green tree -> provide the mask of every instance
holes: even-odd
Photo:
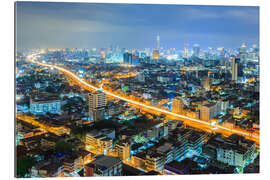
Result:
[[[26,174],[29,173],[29,169],[33,166],[35,162],[35,158],[30,156],[23,156],[23,157],[17,160],[17,177],[25,177]]]
[[[64,153],[71,152],[73,147],[71,143],[65,142],[64,140],[60,140],[56,142],[55,147],[55,149],[54,147],[56,153]]]

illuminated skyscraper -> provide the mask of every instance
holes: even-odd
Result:
[[[156,41],[157,39],[157,46],[155,50],[153,50],[153,59],[158,60],[160,57],[159,53],[160,43],[160,38],[158,35]]]
[[[158,60],[160,58],[159,54],[159,50],[154,50],[153,53],[153,59]]]

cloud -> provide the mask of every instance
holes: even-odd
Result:
[[[193,7],[195,8],[187,8],[185,12],[187,18],[194,19],[205,19],[220,18],[220,15],[218,13],[204,10],[203,9],[198,7],[199,8]]]
[[[35,47],[39,44],[43,46],[73,47],[80,46],[99,46],[104,47],[111,43],[119,43],[120,46],[141,47],[150,47],[154,44],[155,36],[159,33],[163,42],[169,46],[177,44],[182,41],[189,42],[204,40],[201,44],[205,43],[209,39],[216,42],[226,42],[230,44],[229,39],[231,42],[240,40],[242,42],[249,37],[258,38],[258,8],[249,7],[200,6],[148,5],[104,4],[76,3],[46,3],[35,3],[26,6],[23,2],[18,10],[17,23],[17,38],[22,45],[27,45]]]
[[[185,15],[185,17],[191,19],[195,20],[206,19],[210,20],[215,19],[234,19],[247,21],[253,23],[259,23],[259,8],[257,7],[236,7],[218,6],[220,7],[214,6],[200,6],[196,7],[188,7],[184,9]]]
[[[225,16],[228,16],[240,19],[245,21],[249,23],[252,23],[259,24],[259,8],[254,8],[252,9],[243,9],[239,10],[233,9],[235,10],[230,10],[226,11]]]

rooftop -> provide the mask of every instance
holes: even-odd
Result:
[[[103,168],[107,169],[112,167],[116,165],[117,164],[121,163],[121,160],[118,158],[110,156],[98,156],[100,157],[96,157],[96,158],[93,162],[89,163],[90,167],[92,165],[97,166],[101,169],[105,169]]]

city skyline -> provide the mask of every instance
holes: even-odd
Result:
[[[260,173],[260,130],[261,126],[260,111],[260,76],[259,7],[229,6],[205,6],[134,4],[61,3],[33,2],[16,2],[15,7],[15,53],[15,126],[15,177],[22,178],[53,177],[133,176],[156,175],[224,174]]]
[[[17,47],[19,51],[22,48],[57,48],[66,47],[89,48],[98,47],[96,48],[108,47],[112,45],[129,48],[155,48],[155,38],[158,34],[161,38],[159,47],[183,49],[185,43],[189,44],[189,49],[195,44],[200,44],[200,48],[215,47],[235,48],[246,42],[247,46],[254,44],[259,44],[259,7],[251,6],[204,6],[144,4],[108,4],[86,3],[58,3],[36,2],[17,2],[16,6],[17,12]],[[61,9],[56,8],[61,6]]]

